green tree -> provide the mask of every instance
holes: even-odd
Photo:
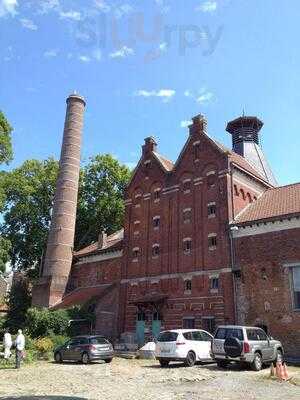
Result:
[[[9,309],[5,323],[5,325],[11,329],[12,333],[16,333],[19,328],[23,329],[26,325],[26,313],[31,303],[31,298],[29,288],[29,282],[27,278],[21,275],[19,275],[14,281],[10,291],[9,296],[8,303]]]
[[[6,264],[10,259],[10,255],[11,245],[10,241],[0,236],[0,273],[4,273],[6,269]]]
[[[0,193],[3,192],[4,201],[0,210],[3,216],[3,222],[0,226],[0,235],[11,243],[10,254],[10,260],[13,268],[22,271],[30,271],[31,276],[37,276],[39,264],[46,247],[47,237],[49,229],[56,181],[58,169],[58,164],[53,158],[44,161],[30,160],[25,162],[22,166],[4,174],[0,182]],[[122,227],[124,208],[123,201],[124,191],[130,176],[130,172],[128,168],[122,165],[110,155],[98,155],[90,160],[88,164],[81,170],[76,227],[75,248],[81,247],[97,239],[98,232],[104,229],[109,233]]]
[[[5,192],[5,200],[1,210],[5,221],[0,226],[0,234],[11,243],[10,256],[10,260],[14,269],[26,271],[38,265],[41,257],[45,248],[51,217],[51,213],[54,191],[58,168],[58,162],[50,158],[44,161],[31,160],[27,161],[20,167],[6,173],[2,180],[2,188]]]
[[[124,194],[126,186],[130,178],[131,172],[125,165],[121,165],[118,161],[109,154],[99,155],[92,158],[88,164],[82,170],[79,194],[77,215],[75,241],[75,250],[96,240],[100,231],[104,230],[109,234],[121,228],[123,223],[124,209]]]
[[[2,111],[0,111],[0,164],[4,163],[8,164],[11,161],[13,157],[13,153],[11,136],[12,130],[13,130]]]

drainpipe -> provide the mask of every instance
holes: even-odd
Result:
[[[236,289],[235,270],[235,252],[233,239],[233,232],[238,230],[238,227],[234,225],[229,227],[229,233],[230,247],[231,267],[232,277],[233,283],[233,287],[234,307],[234,318],[235,324],[237,321],[237,306]]]

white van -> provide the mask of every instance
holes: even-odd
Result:
[[[193,366],[198,361],[213,361],[210,355],[211,349],[211,345],[213,338],[211,334],[203,330],[189,329],[179,329],[175,330],[162,331],[157,338],[156,347],[156,359],[158,359],[162,367],[167,367],[170,361],[183,361],[186,366]]]

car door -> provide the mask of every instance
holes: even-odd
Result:
[[[273,358],[273,348],[269,339],[266,333],[261,329],[257,329],[257,335],[259,339],[260,346],[262,350],[262,354],[264,362],[265,361],[272,360]]]
[[[204,358],[210,360],[211,358],[211,349],[213,338],[213,336],[207,332],[205,331],[201,331],[202,341],[203,350]]]
[[[80,359],[80,339],[75,339],[73,340],[72,340],[69,346],[68,353],[68,360],[71,360],[76,361]]]
[[[74,341],[76,340],[72,339],[68,341],[63,348],[62,352],[62,356],[64,360],[72,360],[72,358],[73,344],[76,342]]]

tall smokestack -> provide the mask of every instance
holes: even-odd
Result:
[[[50,229],[48,237],[47,247],[42,274],[37,284],[33,289],[32,305],[43,307],[50,307],[60,301],[64,295],[72,263],[72,253],[74,241],[77,203],[80,162],[81,140],[85,102],[84,98],[76,94],[72,94],[66,99],[67,105],[63,138],[55,195]]]

